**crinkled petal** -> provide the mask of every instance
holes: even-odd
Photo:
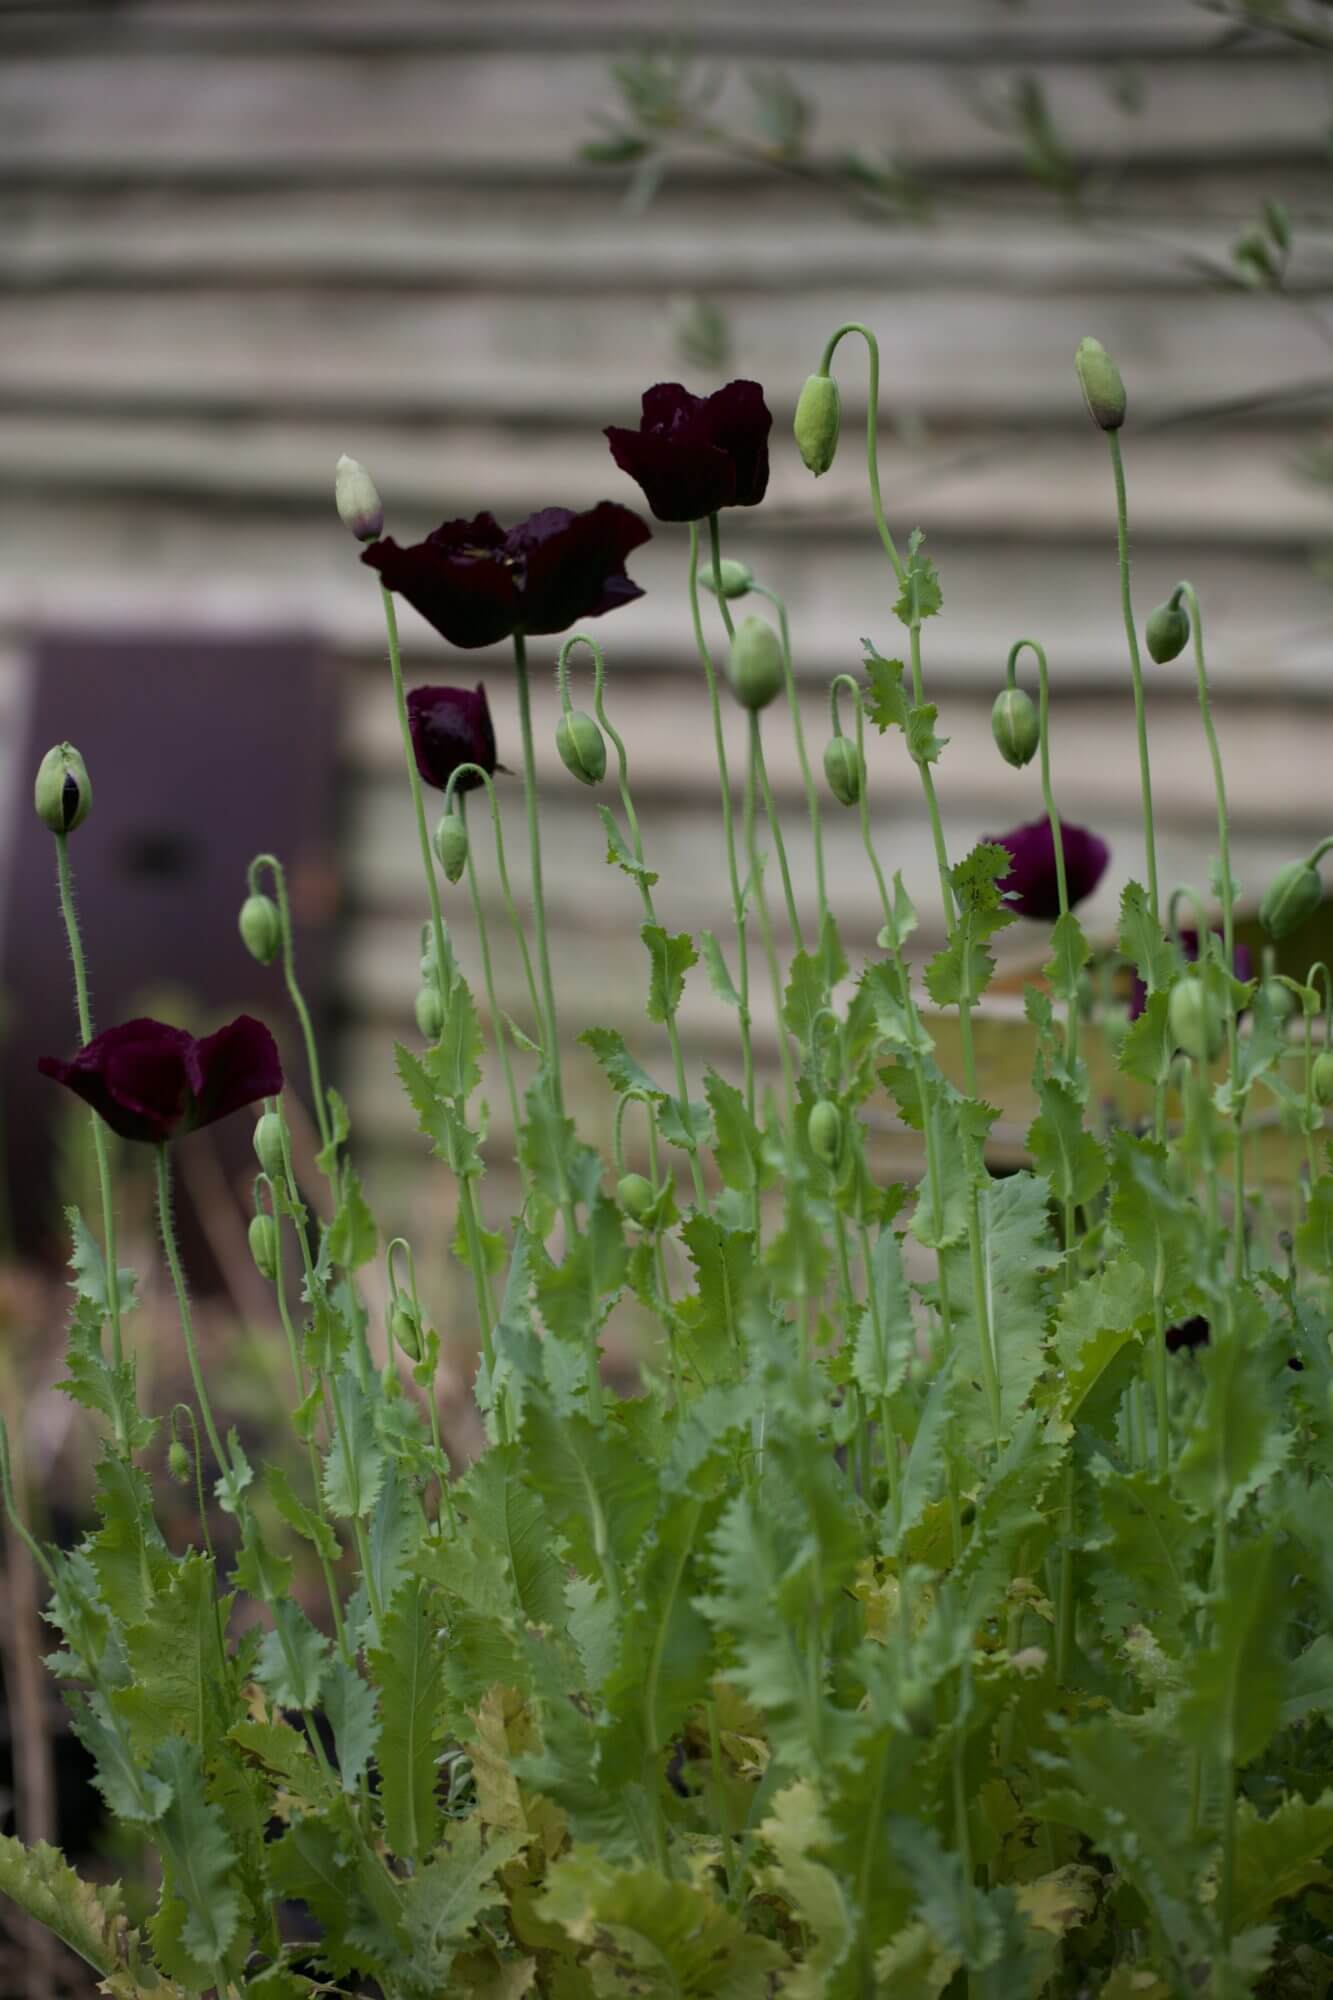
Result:
[[[479,683],[475,690],[429,686],[414,688],[407,696],[408,719],[418,771],[425,783],[444,791],[453,772],[462,764],[474,763],[490,775],[497,768],[494,730],[484,687]],[[456,791],[472,790],[483,782],[473,773],[460,779]]]
[[[733,503],[736,492],[736,467],[729,454],[707,440],[683,440],[658,432],[636,431],[611,425],[605,431],[615,463],[640,485],[653,516],[667,522],[697,521]]]
[[[284,1083],[276,1041],[264,1023],[244,1014],[195,1044],[199,1082],[195,1100],[188,1115],[186,1129],[195,1129],[216,1122],[249,1104],[280,1093]]]
[[[1060,911],[1053,838],[1048,820],[1044,817],[998,836],[995,843],[1010,850],[1011,866],[999,883],[1012,908],[1022,915],[1040,921],[1054,921]],[[1109,861],[1109,848],[1096,834],[1065,821],[1062,825],[1062,840],[1069,904],[1072,909],[1095,889]]]
[[[641,416],[640,429],[645,432],[656,431],[682,438],[692,435],[707,435],[705,414],[708,400],[689,391],[680,382],[658,383],[644,392],[641,401]]]
[[[731,458],[735,474],[733,505],[749,506],[758,504],[766,494],[769,478],[769,436],[773,420],[759,384],[742,378],[725,385],[707,399],[702,416],[708,439]]]
[[[519,624],[519,596],[513,564],[495,542],[453,540],[451,531],[492,521],[488,515],[471,524],[448,523],[424,542],[402,549],[390,536],[365,549],[361,560],[378,571],[386,588],[403,597],[450,643],[466,650],[490,645],[508,636]]]
[[[592,509],[576,514],[557,509],[545,510],[510,532],[510,549],[522,549],[521,621],[524,631],[538,636],[560,633],[582,618],[600,615],[643,595],[623,571],[627,554],[651,538],[650,528],[631,510],[612,502],[602,502]]]
[[[67,1062],[48,1057],[39,1060],[39,1071],[66,1085],[91,1106],[120,1138],[153,1144],[169,1139],[185,1122],[193,1100],[190,1072],[194,1041],[185,1031],[148,1018],[138,1018],[103,1031]]]

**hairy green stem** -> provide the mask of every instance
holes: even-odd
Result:
[[[171,1207],[171,1179],[167,1145],[164,1141],[155,1147],[157,1208],[160,1232],[176,1298],[180,1322],[197,1403],[219,1471],[225,1474],[230,1468],[214,1419],[197,1352],[191,1309],[177,1245]]]

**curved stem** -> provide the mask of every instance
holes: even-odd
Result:
[[[488,799],[499,880],[507,916],[519,948],[536,1035],[540,1043],[544,1038],[543,1015],[525,932],[513,894],[507,867],[502,819],[492,778],[479,764],[463,763],[451,773],[444,795],[444,812],[450,811],[457,787],[463,777],[474,777],[484,786]],[[469,860],[472,851],[469,840]]]
[[[866,451],[871,499],[877,531],[899,582],[904,581],[905,571],[885,516],[881,497],[878,463],[877,429],[880,359],[877,339],[868,327],[858,322],[847,322],[837,328],[826,343],[819,372],[828,375],[837,346],[850,333],[859,334],[866,342],[869,372],[867,414]]]
[[[1113,473],[1117,519],[1117,542],[1122,612],[1129,654],[1135,711],[1143,822],[1147,865],[1149,904],[1154,919],[1160,921],[1160,903],[1146,714],[1140,657],[1131,596],[1126,491],[1118,431],[1113,429],[1106,432]]]
[[[528,670],[524,636],[516,631],[513,642],[523,762],[524,793],[528,835],[531,897],[546,1031],[543,1037],[557,1115],[564,1116],[561,1056],[549,950],[542,873],[540,833]]]
[[[787,608],[783,599],[765,586],[753,583],[750,590],[771,603],[778,612],[786,696],[810,820],[820,932],[829,913],[820,802],[808,755],[794,675]]]
[[[720,534],[718,513],[714,511],[709,517],[710,545],[714,592],[729,641],[734,637],[734,623],[727,598],[722,588]]]
[[[220,1471],[225,1474],[229,1468],[212,1412],[197,1353],[190,1305],[176,1240],[171,1210],[170,1170],[167,1145],[164,1141],[155,1147],[157,1211],[162,1241],[174,1288],[189,1367],[197,1401],[211,1448]]]
[[[491,1015],[493,1037],[500,1061],[506,1093],[510,1108],[516,1159],[519,1155],[518,1141],[521,1129],[519,1104],[508,1043],[509,1039],[504,1017],[497,999],[488,931],[472,849],[470,841],[467,848],[466,865],[470,898],[477,930],[484,986]],[[466,794],[459,794],[459,817],[465,821]]]
[[[271,875],[280,918],[281,952],[284,981],[301,1029],[306,1053],[315,1113],[322,1148],[328,1148],[331,1133],[313,1026],[306,1002],[296,977],[293,929],[284,866],[275,856],[265,853],[254,858],[247,872],[250,894],[260,894],[260,871],[267,870]]]

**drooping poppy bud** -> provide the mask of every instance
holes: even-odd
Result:
[[[241,907],[238,925],[244,944],[252,957],[265,966],[272,964],[279,952],[282,942],[282,924],[279,910],[275,902],[265,894],[256,894],[248,897]]]
[[[468,854],[468,836],[466,826],[460,815],[452,810],[441,816],[434,833],[435,851],[447,879],[455,884],[460,880],[466,866]]]
[[[741,598],[748,593],[753,584],[753,573],[749,566],[739,560],[724,557],[717,566],[716,575],[711,563],[700,569],[700,582],[713,593],[729,600]]]
[[[419,1317],[408,1302],[401,1295],[390,1312],[390,1330],[394,1340],[412,1362],[419,1362],[422,1356],[422,1331]]]
[[[809,471],[817,477],[829,470],[835,458],[840,428],[840,398],[836,380],[828,373],[815,373],[807,378],[799,398],[793,426],[795,440],[803,462]]]
[[[991,723],[993,738],[1004,760],[1014,768],[1022,768],[1030,762],[1040,744],[1040,726],[1036,707],[1024,690],[1009,686],[997,696],[992,711]]]
[[[79,752],[70,744],[62,743],[52,747],[41,760],[35,780],[34,799],[37,815],[48,829],[56,834],[68,834],[86,819],[91,808],[92,790],[85,764]]]
[[[1291,1019],[1296,1009],[1296,999],[1289,986],[1280,978],[1270,977],[1263,981],[1260,989],[1271,1016],[1276,1023],[1281,1024]]]
[[[277,1225],[273,1216],[261,1211],[252,1218],[248,1233],[250,1251],[255,1265],[261,1276],[271,1281],[275,1278],[278,1264],[279,1247]]]
[[[290,1143],[281,1112],[264,1112],[256,1123],[253,1135],[253,1147],[261,1168],[271,1181],[279,1184],[285,1177],[284,1142]]]
[[[728,678],[740,704],[753,712],[761,710],[775,699],[783,685],[783,665],[781,647],[777,633],[766,621],[756,616],[749,616],[737,626],[728,657]]]
[[[168,1469],[171,1477],[178,1483],[183,1485],[189,1482],[191,1471],[190,1456],[184,1444],[178,1439],[173,1439],[168,1450]]]
[[[384,512],[379,493],[368,472],[359,462],[344,454],[338,459],[335,471],[335,502],[340,519],[361,542],[376,541],[383,533]]]
[[[617,1184],[617,1202],[625,1216],[645,1227],[651,1222],[657,1203],[657,1191],[646,1177],[638,1173],[628,1172],[620,1177]]]
[[[842,1144],[842,1117],[837,1105],[826,1099],[820,1099],[812,1108],[808,1123],[808,1133],[811,1150],[826,1166],[835,1167],[840,1156]]]
[[[1075,359],[1076,370],[1089,412],[1096,424],[1105,431],[1117,430],[1125,421],[1127,402],[1124,384],[1119,372],[1103,345],[1093,337],[1086,337],[1080,342]]]
[[[1167,663],[1177,658],[1187,645],[1190,634],[1189,618],[1182,605],[1168,600],[1150,613],[1145,625],[1145,642],[1151,658],[1158,664]]]
[[[1259,916],[1262,927],[1275,942],[1283,939],[1299,928],[1318,908],[1322,899],[1322,887],[1318,871],[1308,860],[1291,862],[1279,870],[1269,884],[1260,903]]]
[[[607,759],[605,740],[595,719],[585,712],[572,710],[561,714],[556,730],[556,746],[562,762],[570,773],[583,784],[596,787],[605,775]]]
[[[1171,991],[1168,1008],[1168,1023],[1174,1045],[1199,1061],[1211,1063],[1220,1052],[1224,1037],[1224,1014],[1217,997],[1196,977],[1186,976],[1178,981]]]
[[[1312,1070],[1312,1088],[1316,1102],[1325,1108],[1333,1103],[1333,1051],[1325,1051],[1316,1058]]]
[[[864,761],[855,741],[840,735],[831,738],[824,750],[823,762],[826,779],[833,795],[843,806],[851,806],[859,802],[864,786]]]

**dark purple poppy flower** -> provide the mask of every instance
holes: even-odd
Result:
[[[1210,1327],[1208,1319],[1201,1315],[1196,1315],[1167,1329],[1165,1333],[1165,1344],[1169,1353],[1188,1351],[1210,1344]]]
[[[1242,943],[1236,943],[1233,955],[1233,972],[1237,981],[1248,982],[1253,976],[1253,958],[1249,947]],[[1136,972],[1132,978],[1128,1011],[1130,1020],[1136,1019],[1143,1013],[1148,991]],[[1187,928],[1180,930],[1179,941],[1183,957],[1189,962],[1197,961],[1198,955],[1198,935],[1196,929]],[[1221,940],[1222,932],[1214,930],[1212,935]]]
[[[1012,865],[998,883],[1011,908],[1024,917],[1045,921],[1056,920],[1060,912],[1054,845],[1049,820],[1044,817],[996,837],[994,843],[1009,850]],[[1109,848],[1096,834],[1065,821],[1062,825],[1062,844],[1069,904],[1071,908],[1093,893],[1109,862]]]
[[[545,508],[505,531],[490,513],[444,523],[420,543],[402,549],[391,537],[378,540],[364,551],[361,559],[378,571],[386,588],[404,597],[450,643],[465,649],[487,646],[518,632],[535,635],[558,634],[582,618],[599,616],[644,594],[624,573],[626,555],[649,539],[652,532],[634,512],[613,502],[602,502],[588,511]]]
[[[246,1105],[281,1092],[283,1080],[278,1051],[268,1028],[252,1017],[243,1015],[203,1039],[150,1018],[139,1018],[103,1031],[67,1062],[52,1058],[39,1059],[38,1070],[73,1089],[122,1138],[156,1144],[217,1121]]]
[[[490,775],[497,769],[495,735],[484,686],[479,683],[475,690],[430,686],[415,688],[407,694],[408,719],[417,768],[424,783],[444,791],[453,772],[462,764],[473,763]],[[475,789],[482,781],[471,773],[459,780],[456,791]]]
[[[638,482],[653,514],[662,521],[695,522],[724,507],[757,505],[764,497],[769,479],[768,440],[772,419],[759,384],[737,379],[706,398],[695,396],[678,383],[660,383],[643,394],[640,428],[609,426],[605,431],[615,463]]]

